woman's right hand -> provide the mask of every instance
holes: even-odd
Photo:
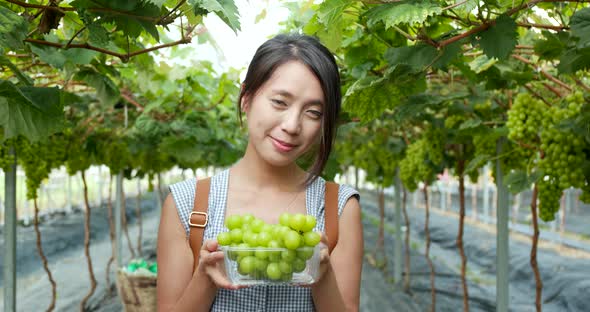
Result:
[[[227,277],[224,267],[224,252],[218,250],[218,243],[215,239],[205,240],[200,251],[199,262],[197,270],[197,275],[207,279],[218,288],[236,290],[246,287],[232,284]]]

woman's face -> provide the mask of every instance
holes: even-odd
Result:
[[[243,98],[241,105],[246,115],[249,135],[249,143],[262,158],[272,165],[277,166],[283,166],[291,164],[318,142],[321,133],[324,95],[319,81],[310,69],[302,63],[295,61],[290,61],[278,67],[270,77],[252,98]]]

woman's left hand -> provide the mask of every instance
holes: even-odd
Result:
[[[325,233],[321,233],[321,239],[319,244],[320,246],[320,260],[319,275],[316,281],[314,282],[316,283],[321,280],[327,271],[331,270],[332,266],[331,268],[330,255],[328,245],[328,239]]]
[[[328,271],[330,271],[332,268],[330,260],[330,255],[328,245],[328,239],[325,233],[321,233],[321,239],[319,245],[320,249],[319,254],[320,257],[318,275],[313,284],[299,284],[296,286],[307,287],[311,287],[318,283]]]

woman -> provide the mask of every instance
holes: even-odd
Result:
[[[324,201],[325,181],[319,176],[325,165],[332,147],[341,101],[340,78],[335,60],[331,53],[314,38],[302,35],[278,35],[258,48],[249,66],[238,101],[239,119],[245,113],[248,132],[248,145],[242,158],[230,168],[212,177],[208,210],[209,222],[205,230],[198,267],[193,273],[193,257],[188,240],[188,214],[192,209],[195,190],[195,179],[190,179],[170,186],[171,193],[163,204],[158,237],[158,311],[358,311],[363,245],[358,192],[347,185],[341,185],[338,192],[339,232],[338,242],[329,256],[325,253],[322,257],[319,280],[311,286],[264,286],[238,287],[230,283],[222,270],[223,253],[219,251],[215,237],[223,230],[223,220],[230,215],[250,213],[268,223],[278,223],[279,215],[285,212],[311,214],[317,217],[316,231],[324,231]],[[295,160],[309,153],[315,153],[315,161],[308,173],[298,166]]]

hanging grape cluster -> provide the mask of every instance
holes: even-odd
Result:
[[[506,125],[509,129],[508,138],[515,141],[530,142],[537,142],[539,129],[543,121],[546,120],[547,106],[540,100],[533,98],[529,93],[520,93],[515,99],[511,108],[508,112],[508,120]]]
[[[64,163],[66,156],[66,152],[68,145],[68,138],[62,134],[57,134],[49,137],[43,141],[31,142],[27,139],[23,137],[16,138],[16,147],[19,165],[22,166],[26,176],[27,198],[32,199],[37,198],[37,191],[43,181],[48,178],[50,173],[53,168],[57,168]]]
[[[437,164],[434,160],[442,160],[442,150],[437,150],[440,146],[429,140],[425,137],[412,143],[408,146],[405,157],[400,161],[400,177],[404,186],[408,188],[408,190],[413,191],[417,189],[417,184],[420,182],[429,182],[434,177],[435,171],[435,165]]]
[[[0,169],[6,172],[10,167],[10,166],[14,164],[15,157],[9,153],[10,149],[10,148],[14,143],[14,139],[8,139],[1,143],[0,144]]]
[[[544,152],[544,156],[539,162],[539,168],[550,178],[539,185],[541,202],[539,207],[541,219],[546,221],[553,220],[555,214],[559,208],[559,202],[563,190],[570,187],[581,188],[584,186],[584,181],[583,164],[585,160],[583,137],[570,130],[557,127],[565,120],[573,118],[580,114],[584,101],[583,95],[578,91],[567,96],[564,106],[553,106],[548,111],[547,117],[543,121],[543,129],[541,132],[541,148]]]

